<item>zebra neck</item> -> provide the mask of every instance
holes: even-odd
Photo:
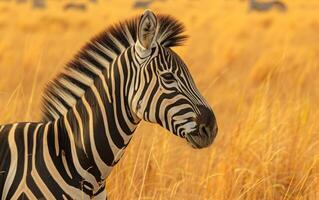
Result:
[[[129,97],[131,93],[133,86],[130,85],[132,81],[134,70],[131,65],[129,52],[125,51],[116,58],[112,63],[109,68],[105,68],[102,72],[105,76],[95,77],[93,85],[85,91],[84,95],[68,110],[66,114],[58,119],[58,132],[67,140],[69,144],[63,146],[65,152],[76,152],[76,157],[72,154],[72,159],[78,159],[80,164],[87,170],[95,176],[97,180],[104,180],[109,173],[111,169],[120,159],[126,147],[131,139],[132,135],[140,121],[131,111]]]

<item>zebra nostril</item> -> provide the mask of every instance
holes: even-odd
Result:
[[[200,125],[200,134],[203,135],[208,136],[209,132],[207,129],[206,125],[202,125],[204,124]]]
[[[216,123],[214,124],[200,124],[199,127],[199,132],[200,136],[208,137],[209,138],[214,138],[216,135],[218,131],[218,128]]]

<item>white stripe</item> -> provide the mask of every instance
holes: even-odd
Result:
[[[46,106],[46,108],[50,114],[53,118],[53,119],[57,119],[61,117],[60,116],[51,106]],[[48,102],[48,97],[46,97],[45,98]]]
[[[54,131],[55,145],[56,156],[58,156],[60,151],[59,145],[58,130],[58,121],[56,121],[58,120],[54,121]]]
[[[68,166],[68,164],[66,160],[65,152],[62,150],[61,153],[61,157],[62,163],[68,175],[71,179],[73,178]]]
[[[106,193],[106,191],[104,191],[102,192],[96,196],[93,197],[92,200],[105,200],[107,198]]]
[[[167,116],[169,116],[167,120],[168,120],[168,124],[170,129],[168,130],[175,130],[172,128],[176,128],[172,126],[173,124],[173,120],[172,116],[179,111],[183,109],[189,108],[190,107],[189,104],[180,104],[182,105],[177,105],[169,109],[168,113],[167,111]]]
[[[26,123],[28,124],[25,124],[23,135],[24,147],[24,159],[23,174],[20,182],[14,194],[11,198],[12,199],[18,199],[22,192],[25,190],[26,186],[26,180],[28,165],[28,132],[30,124],[31,123]]]
[[[160,44],[164,39],[166,39],[168,35],[169,35],[171,31],[170,31],[167,29],[161,33],[159,38],[157,39]],[[170,42],[168,41],[164,43],[163,46],[165,46],[167,42]]]
[[[128,68],[127,71],[127,77],[130,77],[130,70],[129,68],[131,68],[130,63],[128,56],[128,52],[127,51],[124,55],[125,57],[125,61],[127,66],[126,67]],[[131,131],[134,131],[136,127],[136,124],[133,123],[128,119],[126,120],[129,127]],[[130,87],[131,86],[127,83],[129,82],[127,80],[126,83],[124,87],[125,87],[125,91],[131,90],[126,87]],[[123,105],[122,109],[125,110],[125,107],[123,103],[122,107]],[[136,117],[133,113],[131,113],[133,118]],[[127,93],[128,97],[125,98],[130,98],[130,95],[128,94]],[[121,68],[121,73],[123,73]],[[137,121],[137,119],[133,119],[136,121]],[[121,79],[121,81],[125,81],[123,80]],[[125,84],[123,83],[122,83],[123,85]]]
[[[117,47],[120,48],[121,52],[123,52],[126,48],[123,44],[118,41],[113,35],[109,34],[110,39],[114,42]]]
[[[186,123],[187,119],[188,118],[192,118],[196,117],[195,113],[191,112],[187,112],[187,113],[181,115],[177,115],[172,118],[174,121],[180,121],[180,123],[182,123],[184,122],[179,120],[185,120]]]
[[[24,192],[28,198],[29,199],[34,199],[32,200],[37,199],[30,189],[28,187],[24,189]]]
[[[125,33],[126,37],[131,45],[134,45],[135,43],[134,39],[132,37],[131,33],[129,31],[127,26],[125,26],[124,30],[125,28]]]
[[[159,102],[159,98],[161,97],[161,93],[163,93],[159,90],[157,90],[153,97],[152,97],[149,114],[149,118],[150,118],[149,120],[153,122],[156,122],[156,107],[158,106],[156,106]]]
[[[15,131],[18,124],[14,124],[8,134],[8,140],[10,151],[10,158],[11,158],[9,171],[8,172],[7,178],[5,181],[3,190],[2,199],[6,199],[8,193],[10,188],[11,187],[16,174],[17,167],[18,155],[17,148],[15,140]]]
[[[118,67],[119,65],[118,71],[119,69],[120,87],[122,88],[115,88],[115,84],[112,84],[112,94],[114,99],[113,103],[114,107],[113,112],[114,112],[114,116],[122,115],[123,116],[126,123],[132,131],[136,126],[137,125],[132,124],[128,118],[126,111],[124,100],[125,97],[123,91],[124,93],[124,88],[125,86],[124,81],[124,77],[122,67],[120,62],[118,58]],[[123,130],[117,118],[115,116],[115,121],[117,129],[119,132],[124,141],[125,146],[129,141],[132,136],[131,135],[127,135]],[[120,94],[121,95],[120,97],[116,97],[115,90],[116,92],[116,89],[121,91]],[[118,106],[122,107],[121,108],[122,113],[117,113],[117,106]],[[121,105],[117,105],[117,103],[116,98],[117,98],[121,101],[120,104]],[[113,72],[112,75],[114,74]]]
[[[76,102],[77,102],[75,98],[61,89],[54,87],[54,89],[53,89],[57,95],[63,99],[68,105],[72,107],[72,106],[76,104]]]
[[[114,155],[120,150],[114,143],[110,135],[110,130],[109,130],[107,118],[106,111],[105,107],[101,98],[96,88],[97,87],[92,87],[92,90],[97,100],[99,107],[99,108],[101,112],[104,124],[105,130],[104,129],[105,136],[106,136],[113,154]]]
[[[110,92],[109,94],[109,89],[105,81],[105,78],[101,71],[99,70],[94,66],[90,63],[84,60],[81,60],[82,63],[92,72],[98,76],[99,76],[99,77],[102,82],[104,89],[105,93],[106,92],[108,100],[111,104],[112,101],[111,100]]]
[[[142,70],[137,70],[136,72],[136,76],[134,81],[135,83],[135,88],[134,86],[135,91],[139,89],[140,83],[140,71]],[[133,59],[134,61],[136,60],[134,59]],[[138,65],[137,65],[135,66],[140,66]]]
[[[101,44],[97,42],[94,43],[96,47],[108,56],[113,60],[117,57],[117,54],[113,52],[107,48],[105,47]]]
[[[104,57],[93,51],[87,50],[89,51],[87,51],[89,55],[90,55],[97,61],[105,68],[108,69],[110,66],[110,62],[104,58]],[[80,60],[83,61],[83,59]]]
[[[84,137],[83,124],[82,125],[83,121],[82,123],[81,117],[78,112],[76,107],[74,105],[73,110],[74,114],[76,119],[77,120],[80,132],[82,147],[87,158],[88,156],[85,145]]]
[[[95,187],[98,187],[98,184],[93,175],[88,172],[88,169],[83,169],[79,161],[76,150],[76,146],[75,141],[72,130],[69,123],[66,118],[64,118],[64,122],[70,142],[71,148],[71,152],[73,160],[73,163],[77,171],[84,179],[90,183]]]
[[[84,105],[88,113],[89,132],[91,148],[94,159],[95,162],[98,167],[100,172],[102,175],[101,179],[105,179],[107,175],[108,175],[112,168],[104,163],[104,162],[100,157],[95,145],[93,126],[93,116],[91,108],[87,101],[84,96],[84,98],[82,98],[83,105]]]
[[[85,74],[75,70],[76,69],[69,68],[67,72],[66,73],[67,75],[71,77],[88,86],[90,86],[94,84],[94,80],[90,77]]]
[[[134,64],[131,60],[130,62],[130,65],[132,70],[132,74],[131,77],[132,81],[131,85],[129,85],[128,96],[129,99],[133,99],[133,98],[135,95],[135,90],[136,92],[135,85],[133,84],[137,78],[137,74],[136,70],[134,66]]]
[[[63,78],[60,78],[58,81],[64,86],[74,93],[76,96],[80,97],[86,92],[83,89],[69,81]]]
[[[67,184],[62,177],[54,164],[52,160],[52,158],[49,153],[48,145],[47,140],[48,142],[48,128],[49,124],[46,124],[46,126],[43,135],[43,157],[45,158],[44,161],[47,168],[49,170],[52,177],[60,186],[62,189],[74,199],[82,199],[83,192],[79,189],[74,187]],[[89,199],[90,198],[86,195],[84,195],[85,199]],[[49,198],[46,199],[56,199],[53,197]],[[42,186],[39,188],[43,189]]]
[[[33,143],[32,161],[32,167],[31,174],[33,179],[37,186],[41,191],[46,199],[55,199],[54,195],[51,192],[47,187],[41,178],[36,169],[36,164],[35,166],[36,159],[35,155],[36,157],[37,144],[36,146],[38,131],[39,129],[42,124],[38,124],[34,132]],[[48,158],[44,156],[45,159],[43,160],[46,161],[47,159]],[[44,147],[48,145],[47,144],[45,145],[43,144]],[[49,170],[51,169],[49,168],[48,168]]]
[[[68,200],[68,199],[63,193],[62,196],[63,200]]]
[[[67,110],[61,102],[53,96],[48,96],[47,98],[48,102],[50,102],[55,109],[57,109],[60,114],[63,115],[68,112],[67,111]]]
[[[169,105],[170,103],[168,102],[175,102],[180,99],[184,97],[180,95],[177,95],[172,98],[170,99],[164,99],[161,103],[159,112],[159,116],[163,116],[165,115],[165,111],[166,107],[165,105]],[[166,127],[166,126],[165,119],[160,119],[164,127],[164,128],[168,128],[167,129],[172,131],[173,130],[172,128],[172,124],[170,123],[168,123],[169,127]]]

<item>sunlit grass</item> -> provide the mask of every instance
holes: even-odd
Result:
[[[193,200],[209,199],[214,200],[297,200],[306,199],[315,200],[319,198],[319,168],[318,164],[319,146],[318,108],[319,96],[319,34],[319,3],[315,0],[303,0],[287,1],[288,13],[248,13],[245,1],[213,1],[169,0],[155,2],[151,7],[155,12],[171,14],[185,23],[190,38],[184,46],[176,49],[187,63],[200,90],[213,107],[219,124],[219,133],[212,147],[201,150],[194,150],[183,141],[157,126],[144,123],[139,127],[123,158],[115,168],[107,182],[109,199],[164,200],[168,199]],[[0,2],[0,117],[1,123],[21,121],[35,121],[40,119],[40,103],[43,87],[49,81],[92,35],[96,34],[108,25],[142,12],[132,8],[133,3],[122,1],[104,1],[99,4],[90,4],[86,12],[62,12],[63,1],[50,1],[46,10],[32,10],[25,4],[18,5],[13,2]]]

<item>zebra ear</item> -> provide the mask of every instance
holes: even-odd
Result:
[[[155,15],[152,11],[148,10],[146,10],[141,17],[138,28],[137,41],[138,45],[142,47],[142,49],[147,50],[151,48],[155,41],[156,36],[157,32],[157,19]]]

